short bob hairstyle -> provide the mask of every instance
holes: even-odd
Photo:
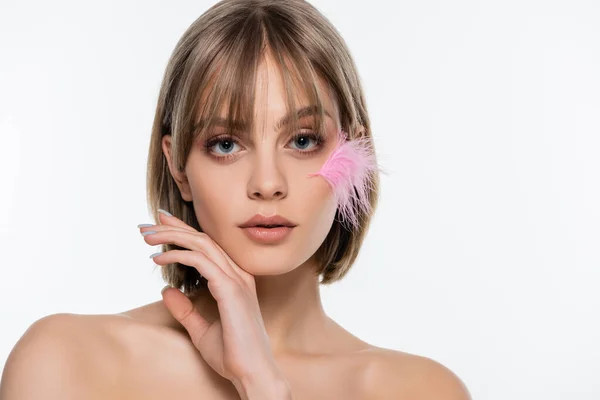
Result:
[[[299,86],[311,104],[316,105],[315,126],[322,133],[324,129],[324,113],[317,81],[325,82],[338,106],[341,128],[351,140],[360,137],[367,137],[373,146],[368,114],[361,83],[353,60],[343,39],[334,27],[315,7],[302,0],[223,0],[213,6],[192,23],[177,44],[169,60],[161,86],[152,129],[147,168],[147,199],[151,215],[158,221],[158,207],[167,210],[190,226],[201,231],[192,203],[183,200],[169,169],[161,144],[164,135],[171,135],[173,165],[183,172],[192,144],[210,133],[212,119],[225,101],[229,100],[227,116],[228,132],[239,128],[239,121],[252,132],[256,69],[267,51],[276,56],[286,89],[287,111],[295,110],[294,93]],[[378,200],[379,172],[373,174],[368,197],[371,213],[358,213],[359,226],[349,231],[340,221],[338,212],[327,237],[312,257],[318,265],[316,272],[322,285],[338,281],[347,273],[357,257]],[[161,268],[163,278],[170,286],[178,288],[190,298],[207,289],[207,281],[193,268],[173,262]],[[162,251],[182,248],[173,244],[162,244]],[[288,129],[297,130],[298,118],[293,117]]]

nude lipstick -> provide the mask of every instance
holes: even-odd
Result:
[[[289,236],[292,230],[297,225],[278,215],[274,215],[269,217],[257,214],[240,226],[248,237],[253,240],[260,243],[270,244],[279,243]]]

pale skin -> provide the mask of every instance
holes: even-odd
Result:
[[[201,144],[193,146],[184,171],[177,171],[171,163],[169,135],[163,138],[163,151],[183,199],[192,201],[203,232],[199,232],[176,217],[160,214],[158,224],[140,228],[140,233],[157,232],[140,237],[151,246],[174,242],[188,250],[167,252],[152,259],[158,266],[177,261],[197,269],[208,280],[211,294],[200,297],[193,304],[175,288],[166,290],[159,301],[113,315],[55,314],[36,321],[16,344],[7,361],[0,386],[0,400],[95,398],[126,399],[391,399],[428,399],[469,400],[469,394],[459,378],[444,366],[427,358],[371,345],[351,334],[326,315],[320,298],[318,279],[312,272],[316,267],[311,257],[325,238],[335,215],[336,203],[326,182],[318,177],[307,178],[308,174],[318,171],[335,143],[327,139],[319,151],[313,141],[299,143],[288,135],[273,129],[276,122],[286,114],[284,86],[279,71],[270,56],[259,67],[256,97],[257,132],[252,141],[231,146],[214,145],[209,155]],[[256,213],[266,215],[279,214],[297,224],[285,242],[275,245],[258,244],[246,237],[238,226]],[[340,125],[336,104],[323,85],[324,104],[332,117],[326,120],[328,138],[333,136]],[[310,128],[312,118],[307,118],[300,127]],[[308,105],[300,95],[298,106]],[[225,162],[216,157],[232,154]]]

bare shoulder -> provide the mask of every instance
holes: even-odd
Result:
[[[470,394],[461,379],[449,369],[440,363],[429,358],[408,353],[373,346],[369,351],[370,355],[369,367],[365,374],[365,383],[370,399],[403,398],[430,400],[471,400]]]
[[[95,317],[72,314],[51,314],[32,323],[12,349],[6,362],[0,384],[0,400],[46,398],[44,399],[106,398],[107,382],[118,380],[119,372],[115,367],[114,357],[119,353],[114,351],[109,337],[102,334],[102,330],[93,329]]]
[[[189,398],[199,397],[220,398],[213,393],[223,393],[230,397],[235,389],[227,379],[221,377],[206,364],[185,332],[165,324],[157,313],[155,304],[120,314],[100,314],[92,315],[70,314],[55,314],[42,318],[31,325],[14,347],[7,361],[0,386],[0,400],[57,399],[160,399],[176,397]]]

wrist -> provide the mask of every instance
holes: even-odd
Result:
[[[265,373],[242,379],[238,381],[232,381],[238,391],[242,400],[292,400],[291,389],[286,379],[280,374]]]

